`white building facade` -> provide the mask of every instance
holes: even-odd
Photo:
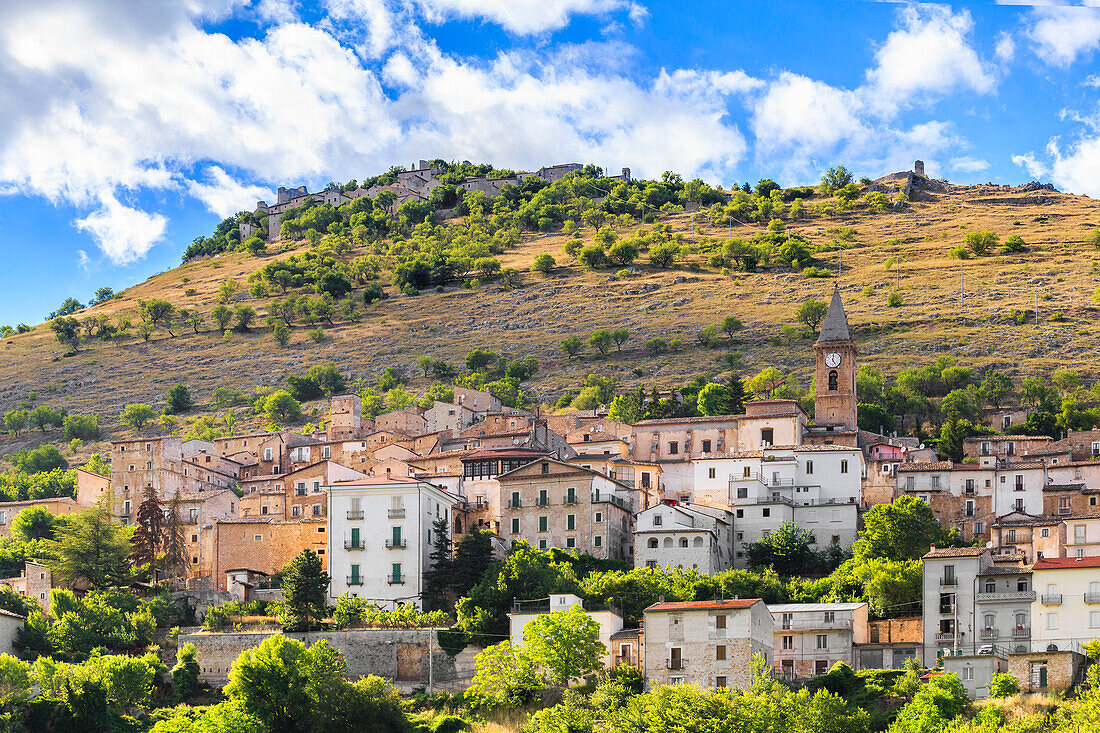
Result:
[[[732,535],[732,515],[728,510],[669,501],[648,508],[636,515],[634,539],[634,562],[636,567],[662,567],[693,568],[709,576],[732,567],[733,544]]]

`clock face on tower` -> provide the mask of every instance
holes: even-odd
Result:
[[[825,363],[828,368],[836,368],[841,364],[842,358],[840,354],[836,352],[830,352],[825,357]]]

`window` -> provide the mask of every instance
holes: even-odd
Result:
[[[744,516],[744,510],[742,509],[737,509],[736,512],[736,518],[743,518]]]
[[[511,534],[520,534],[520,518],[511,518]]]
[[[725,661],[727,649],[726,645],[717,645],[715,649],[715,661]]]
[[[550,473],[549,472],[549,464],[545,462],[541,464],[541,473],[546,474]]]
[[[805,473],[808,475],[812,475],[814,472],[814,465],[812,460],[808,460],[810,461],[806,461],[805,468]]]
[[[1058,619],[1057,613],[1048,613],[1046,616],[1046,628],[1053,630],[1059,628]]]
[[[1024,483],[1022,475],[1015,475],[1015,480],[1014,491],[1024,491]]]
[[[842,459],[840,463],[840,473],[844,474],[848,473],[848,459]]]
[[[539,549],[542,550],[546,550],[547,548],[547,540],[543,539],[539,539]]]
[[[831,370],[828,375],[828,391],[837,391],[839,384],[839,373],[835,370]]]
[[[973,500],[967,500],[965,503],[965,508],[964,512],[966,517],[975,517],[975,504]]]
[[[827,624],[834,623],[835,621],[835,611],[826,611],[823,615],[823,622]]]
[[[911,476],[906,476],[905,486],[906,490],[911,491],[915,489],[915,477]]]
[[[934,490],[939,489],[941,485],[940,482],[940,475],[934,475],[930,477],[930,488]]]
[[[711,479],[715,479],[716,477],[716,468],[712,467],[708,469],[708,478]]]
[[[123,503],[123,512],[125,515],[129,515],[131,510],[131,501],[126,499]]]
[[[724,676],[716,676],[715,681],[715,687],[718,689],[723,689],[727,687],[727,678]]]
[[[329,459],[331,456],[331,447],[327,445],[322,448],[322,457],[325,459]]]
[[[702,440],[702,450],[705,454],[711,452],[711,444],[712,446],[711,440]]]
[[[567,516],[566,529],[570,531],[575,529],[575,515],[571,514]]]
[[[762,516],[766,518],[771,516],[770,515],[770,508],[764,508],[762,511]]]
[[[747,487],[738,487],[736,491],[736,495],[738,499],[745,499],[748,495],[748,491]]]
[[[1095,628],[1100,627],[1100,611],[1091,611],[1089,615],[1089,624],[1091,628]]]
[[[719,614],[715,616],[715,625],[716,629],[723,629],[727,628],[727,623],[726,625],[727,617],[725,614]]]
[[[657,538],[650,538],[647,544],[648,548],[653,549],[657,549],[659,544]]]
[[[659,515],[655,515],[653,518],[653,526],[662,526],[663,522],[663,517]]]
[[[262,536],[260,535],[254,535],[254,541],[262,541]]]
[[[573,548],[576,546],[575,539],[574,537],[568,537],[566,540],[566,544],[567,548]]]
[[[770,445],[774,443],[774,428],[761,428],[761,443],[765,445]]]
[[[601,523],[602,521],[602,512],[596,512],[595,515],[594,522],[597,523]]]
[[[538,532],[544,532],[548,531],[548,518],[545,516],[540,516],[538,519]]]
[[[784,635],[782,638],[782,650],[793,650],[793,636],[789,635]]]
[[[593,543],[595,547],[602,547],[602,535],[595,535],[593,538]]]
[[[681,538],[679,542],[679,544],[681,548],[685,548],[689,546],[689,543],[687,538]]]
[[[828,635],[824,634],[817,634],[816,637],[816,649],[823,650],[828,649]]]
[[[669,454],[674,455],[678,454],[679,450],[679,446],[677,441],[671,441],[669,444]]]
[[[303,480],[296,483],[296,495],[301,496],[306,495],[306,484]]]
[[[964,666],[962,670],[962,680],[974,680],[974,668],[970,666]]]
[[[995,614],[985,614],[984,619],[984,629],[992,629],[995,625]],[[991,590],[986,592],[992,592]]]
[[[301,507],[297,505],[292,506],[292,516],[296,517],[300,516],[301,511]]]
[[[270,446],[264,449],[264,461],[271,461],[273,458],[273,450]]]
[[[321,516],[322,512],[322,507],[318,504],[314,504],[312,507],[312,516]]]

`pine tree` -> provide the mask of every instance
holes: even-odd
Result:
[[[745,410],[745,402],[746,394],[744,388],[744,384],[739,374],[735,370],[731,375],[727,384],[728,393],[727,414],[744,414]]]
[[[164,541],[165,527],[164,513],[155,488],[150,484],[143,489],[143,500],[137,511],[136,524],[132,543],[133,547],[132,556],[135,565],[148,565],[152,581],[156,582],[156,562],[158,553]]]
[[[433,521],[432,530],[434,539],[432,551],[429,556],[430,568],[424,572],[425,591],[424,596],[425,607],[429,610],[443,609],[447,601],[447,593],[451,584],[453,568],[453,549],[449,522],[442,517]]]
[[[180,512],[181,496],[177,489],[170,503],[165,528],[164,546],[165,562],[165,570],[169,578],[177,582],[186,579],[186,557],[185,534]]]
[[[315,621],[322,617],[330,581],[330,575],[324,571],[321,560],[314,551],[306,549],[283,568],[282,593],[287,615],[287,625],[290,630],[311,630],[315,625]]]
[[[51,569],[56,579],[64,583],[86,582],[97,590],[127,584],[130,580],[130,569],[126,561],[132,550],[129,529],[114,521],[105,502],[101,500],[97,505],[85,512],[75,515],[69,523],[58,531],[56,547],[57,560],[51,563]]]

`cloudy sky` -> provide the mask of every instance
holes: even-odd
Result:
[[[37,0],[0,3],[0,245],[8,266],[0,271],[0,323],[38,322],[68,295],[85,301],[99,285],[121,288],[177,264],[183,247],[223,217],[273,197],[276,186],[346,181],[426,158],[466,159],[522,169],[566,161],[590,162],[648,177],[669,169],[724,185],[768,176],[786,184],[811,183],[836,162],[873,177],[925,160],[930,174],[959,182],[1050,180],[1063,190],[1100,197],[1100,6],[1100,1],[924,4],[838,0],[749,2],[608,0]]]

